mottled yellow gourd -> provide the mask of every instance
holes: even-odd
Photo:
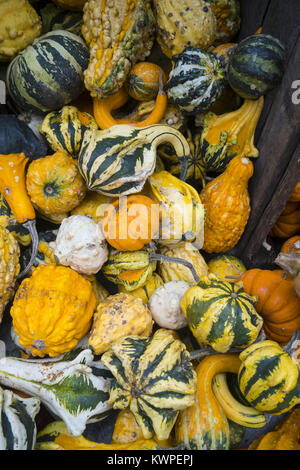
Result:
[[[0,226],[0,323],[1,323],[3,315],[4,310],[14,291],[16,280],[20,270],[19,260],[19,256],[20,252],[18,243],[10,232],[4,228]]]
[[[164,284],[164,282],[160,276],[156,273],[153,273],[152,277],[144,284],[145,285],[129,292],[129,293],[135,297],[139,298],[146,304],[147,304],[152,294],[156,289],[158,287]],[[119,285],[118,288],[119,288],[119,292],[127,292],[125,287],[123,285]]]
[[[236,245],[243,233],[250,214],[250,200],[248,190],[248,182],[253,174],[253,165],[251,161],[245,157],[236,156],[229,163],[225,171],[208,184],[201,192],[200,197],[205,209],[204,232],[204,241],[203,250],[209,253],[218,253],[225,252],[231,249]]]

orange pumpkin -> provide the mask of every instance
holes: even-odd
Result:
[[[142,249],[146,244],[150,242],[158,231],[159,227],[159,210],[157,204],[149,197],[142,195],[133,195],[128,197],[122,197],[110,204],[105,212],[102,224],[104,234],[107,241],[111,246],[120,251],[136,251]]]
[[[300,182],[298,182],[293,191],[289,199],[289,202],[300,202]]]
[[[274,226],[270,232],[270,236],[275,237],[284,238],[288,238],[294,235],[300,231],[300,205],[298,202],[294,202],[288,201],[283,212],[281,214],[279,218]]]
[[[263,317],[264,321],[263,327],[268,339],[276,341],[282,344],[287,344],[295,330],[300,329],[300,299],[296,294],[293,282],[293,278],[288,276],[283,270],[270,270],[252,269],[245,272],[240,278],[243,282],[245,292],[250,295],[258,297],[256,308],[257,312]]]
[[[281,248],[281,252],[284,253],[300,253],[300,235],[295,235],[284,242]]]

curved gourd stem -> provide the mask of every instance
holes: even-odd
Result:
[[[36,220],[34,219],[26,221],[23,225],[29,232],[31,236],[32,244],[31,250],[32,249],[30,261],[26,267],[18,276],[19,279],[25,277],[25,276],[29,271],[33,265],[34,262],[37,255],[39,242],[38,234],[36,228]]]
[[[180,258],[167,256],[161,254],[151,253],[149,257],[150,261],[168,262],[172,262],[176,263],[181,264],[189,268],[196,282],[198,283],[200,279],[194,267],[191,263],[186,260]]]

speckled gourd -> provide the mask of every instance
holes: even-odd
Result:
[[[20,251],[18,243],[13,236],[7,229],[0,226],[0,323],[1,323],[5,307],[14,293],[15,284],[20,270],[19,259]]]

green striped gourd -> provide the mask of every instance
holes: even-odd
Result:
[[[40,128],[40,132],[46,139],[51,148],[56,152],[62,151],[67,153],[74,158],[79,154],[84,135],[87,130],[97,130],[98,128],[96,121],[91,115],[85,112],[81,112],[74,106],[64,106],[61,110],[48,113],[44,119]]]
[[[0,387],[0,450],[34,450],[36,442],[36,436],[37,432],[36,428],[35,417],[39,411],[40,407],[40,400],[37,398],[23,398],[9,390],[5,390]]]
[[[77,98],[84,89],[83,73],[89,62],[89,50],[82,38],[68,31],[57,30],[46,34],[37,39],[12,61],[7,71],[6,81],[8,92],[19,108],[27,110],[47,112],[59,109]]]
[[[177,105],[184,114],[189,115],[194,115],[208,110],[216,101],[221,95],[227,82],[225,68],[221,56],[211,53],[205,52],[196,47],[187,47],[182,53],[174,55],[172,58],[174,65],[170,73],[168,81],[165,86],[168,94],[169,101]]]
[[[89,189],[110,196],[122,196],[140,192],[149,176],[154,172],[156,164],[156,148],[163,143],[168,143],[173,146],[178,159],[182,164],[181,178],[184,179],[186,175],[186,161],[190,152],[188,143],[183,135],[178,131],[170,126],[157,124],[139,128],[132,125],[120,124],[105,130],[93,131],[87,131],[84,136],[78,160],[79,169]]]
[[[71,435],[80,435],[84,432],[87,422],[96,422],[106,417],[112,406],[108,403],[111,375],[100,361],[95,361],[91,350],[87,349],[83,350],[76,349],[56,358],[35,360],[10,357],[5,357],[5,360],[0,361],[0,384],[9,387],[40,399],[53,415],[64,421]]]
[[[251,406],[262,412],[270,414],[281,414],[286,412],[295,406],[300,403],[300,368],[299,363],[294,356],[295,350],[299,344],[300,332],[296,331],[288,344],[283,349],[277,342],[268,340],[255,343],[243,351],[239,356],[242,362],[238,375],[238,381],[239,387],[243,395]]]
[[[55,6],[53,3],[47,3],[47,5],[40,10],[40,14],[42,19],[42,34],[46,34],[50,31],[59,30],[65,30],[80,36],[83,23],[83,17],[82,13],[73,11],[67,11]]]
[[[215,350],[219,352],[225,353],[232,347],[238,347],[245,348],[255,341],[261,329],[263,323],[263,319],[255,310],[256,297],[252,297],[245,293],[242,282],[237,283],[222,281],[211,273],[207,276],[202,276],[197,285],[190,288],[184,295],[181,303],[181,307],[187,318],[189,327],[199,343],[203,343],[209,345]]]
[[[113,405],[113,409],[130,409],[142,431],[144,438],[149,439],[155,435],[159,440],[168,439],[180,411],[194,404],[197,381],[197,377],[190,361],[190,357],[184,344],[174,336],[174,331],[159,329],[149,338],[134,336],[122,338],[113,343],[110,350],[103,354],[101,359],[113,374],[114,378],[110,391],[109,403]]]
[[[228,81],[233,90],[244,99],[256,99],[266,93],[280,84],[284,73],[285,47],[281,41],[271,35],[261,34],[249,36],[239,43],[232,53],[229,64],[228,73]]]

